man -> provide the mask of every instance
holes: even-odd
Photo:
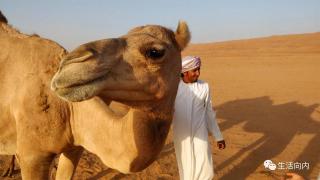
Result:
[[[173,122],[174,145],[178,164],[180,179],[183,180],[207,180],[212,179],[214,175],[213,168],[212,157],[210,148],[210,144],[208,140],[208,130],[216,138],[218,149],[224,149],[226,145],[222,135],[215,119],[215,113],[212,108],[211,97],[208,83],[199,80],[201,62],[199,57],[192,56],[188,56],[182,59],[182,68],[181,77],[175,103],[175,110]]]

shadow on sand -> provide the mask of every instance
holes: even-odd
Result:
[[[319,105],[315,104],[308,106],[304,106],[296,102],[291,102],[283,104],[274,104],[268,96],[258,97],[259,98],[236,100],[225,103],[217,107],[217,117],[226,120],[218,125],[223,131],[241,123],[244,123],[244,130],[249,133],[262,133],[263,135],[260,139],[243,148],[216,168],[217,172],[235,161],[242,155],[249,150],[254,149],[248,156],[239,163],[239,165],[220,178],[224,180],[235,179],[244,179],[252,173],[267,159],[271,159],[271,160],[282,152],[296,135],[301,134],[310,134],[314,135],[303,151],[294,162],[307,162],[311,165],[309,170],[296,171],[306,177],[309,177],[314,167],[319,159],[320,145],[319,147],[320,137],[320,124],[311,118],[311,115]]]
[[[241,161],[238,166],[234,168],[219,179],[225,180],[236,179],[245,179],[257,169],[267,159],[271,159],[271,160],[285,150],[287,146],[296,135],[303,134],[310,134],[314,135],[302,152],[293,162],[308,162],[310,165],[310,170],[296,171],[300,174],[308,178],[314,167],[319,160],[319,156],[320,148],[319,144],[320,140],[320,124],[311,118],[311,115],[319,105],[315,104],[308,106],[304,106],[296,102],[290,102],[282,104],[274,104],[270,98],[266,96],[249,99],[244,99],[227,102],[217,107],[217,117],[226,120],[219,124],[221,130],[224,131],[234,126],[244,123],[244,130],[249,133],[263,133],[262,137],[243,148],[242,149],[215,168],[215,172],[221,170],[233,163],[241,156],[249,151],[251,151],[248,156]],[[170,155],[170,154],[174,153],[173,142],[165,146],[159,158]],[[90,179],[98,179],[112,172],[108,169],[99,173]],[[127,176],[118,172],[112,179],[120,179]],[[274,174],[268,174],[270,178]],[[283,161],[287,161],[285,158]]]

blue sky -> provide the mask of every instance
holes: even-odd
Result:
[[[148,24],[159,24],[170,28],[175,29],[178,21],[182,19],[188,22],[192,35],[192,43],[200,43],[211,42],[267,36],[283,34],[290,34],[314,32],[320,32],[320,0],[201,0],[163,0],[159,1],[145,0],[117,0],[113,1],[91,0],[56,0],[52,1],[46,0],[30,0],[26,1],[10,0],[0,0],[0,9],[12,25],[21,31],[29,34],[36,33],[42,36],[56,41],[66,48],[70,50],[83,43],[95,40],[116,37],[124,34],[130,29],[136,26]]]

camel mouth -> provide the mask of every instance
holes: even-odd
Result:
[[[101,82],[102,83],[106,78],[107,80],[107,72],[106,74],[96,77],[92,79],[84,80],[86,81],[79,82],[72,84],[69,85],[62,88],[81,88],[83,86],[87,86],[94,85]]]
[[[66,84],[62,85],[56,82],[58,78],[54,78],[51,85],[51,89],[60,97],[68,101],[75,102],[86,100],[91,98],[97,94],[104,87],[102,87],[104,83],[103,83],[107,78],[107,73],[93,79],[89,79],[81,82],[73,83],[65,85]]]
[[[112,87],[115,85],[110,82],[110,78],[106,72],[105,74],[100,76],[93,79],[89,79],[85,81],[75,83],[62,86],[55,81],[55,78],[52,82],[51,88],[58,96],[65,100],[73,102],[77,102],[89,99],[95,96],[98,96],[103,98],[120,102],[123,101],[129,102],[132,101],[137,101],[141,102],[152,101],[158,98],[152,93],[144,91],[144,90],[133,85],[127,87],[117,88]]]

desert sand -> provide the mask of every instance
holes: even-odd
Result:
[[[310,33],[308,34],[273,36],[269,37],[215,43],[199,44],[192,44],[184,51],[182,55],[196,55],[201,57],[203,62],[200,79],[209,82],[212,90],[214,108],[217,112],[217,119],[227,144],[226,150],[218,150],[213,137],[210,137],[215,169],[215,179],[233,180],[252,179],[280,179],[287,172],[296,172],[309,179],[316,179],[320,171],[320,33]],[[145,170],[136,174],[126,175],[110,169],[103,165],[97,157],[87,152],[84,153],[76,170],[75,179],[168,179],[179,179],[172,141],[172,130],[168,136],[166,145],[158,160]],[[279,168],[273,171],[265,169],[263,162],[268,159],[272,160]],[[4,167],[4,164],[11,159],[7,156],[0,156],[0,174]],[[18,166],[13,177],[4,179],[21,179]],[[291,162],[297,165],[292,167]],[[299,164],[305,166],[299,168]]]

